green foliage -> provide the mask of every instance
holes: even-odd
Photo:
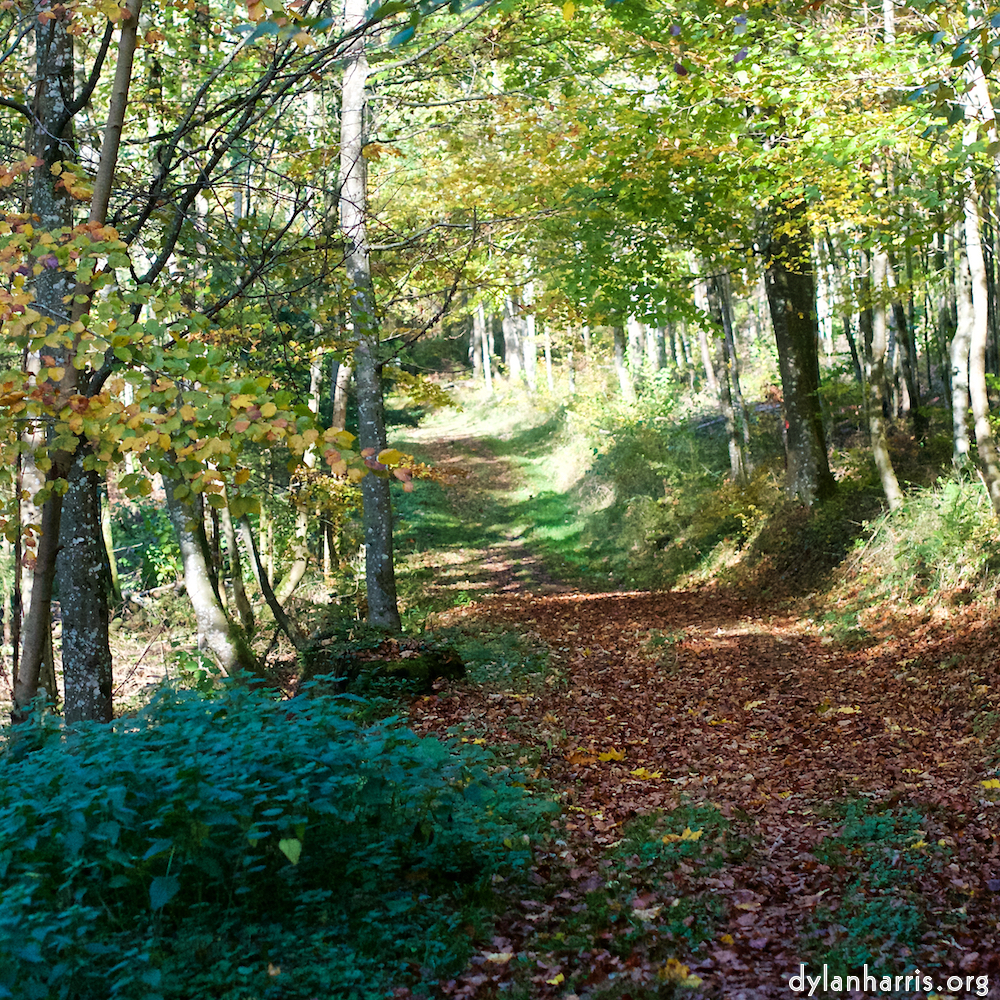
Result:
[[[398,981],[432,981],[463,963],[469,947],[463,927],[487,919],[491,878],[517,872],[530,858],[529,840],[547,806],[531,800],[507,768],[497,771],[489,754],[477,747],[419,737],[390,720],[366,727],[351,716],[350,705],[320,696],[277,701],[265,693],[226,682],[212,694],[164,688],[147,708],[108,727],[84,725],[68,732],[43,719],[31,743],[11,733],[0,762],[0,996],[23,998],[182,1000],[196,996],[236,998],[381,997]]]
[[[936,601],[943,595],[959,600],[976,589],[985,588],[1000,568],[1000,545],[987,496],[978,478],[941,478],[933,488],[913,489],[900,509],[882,514],[871,523],[866,539],[858,545],[852,561],[854,574],[863,587],[866,596],[913,601],[927,600]]]
[[[586,906],[575,906],[562,918],[552,943],[565,950],[592,948],[594,940],[606,939],[613,954],[634,960],[641,954],[643,963],[660,967],[658,982],[631,995],[644,997],[684,995],[683,989],[697,984],[675,958],[679,948],[696,954],[704,944],[716,938],[726,918],[726,907],[719,895],[708,888],[677,894],[674,875],[681,866],[695,880],[745,857],[749,842],[735,833],[730,822],[711,806],[683,804],[672,810],[640,816],[625,825],[621,839],[608,851],[606,874],[600,885],[586,894]],[[610,982],[594,995],[604,997],[621,996]]]
[[[446,643],[457,650],[466,666],[470,682],[488,689],[512,691],[537,689],[547,681],[555,680],[550,671],[548,650],[530,637],[511,629],[493,630],[477,628],[474,632],[457,627],[435,630],[427,635],[435,641]]]
[[[816,927],[837,927],[836,939],[832,941],[826,936],[814,946],[833,970],[855,970],[864,964],[880,968],[882,947],[917,949],[928,926],[940,927],[941,915],[926,912],[925,897],[914,888],[921,876],[944,869],[950,857],[946,848],[924,841],[925,818],[913,809],[895,809],[864,801],[849,801],[836,806],[843,819],[839,833],[822,841],[813,851],[818,861],[836,872],[849,870],[852,874],[841,888],[839,904],[815,913]]]
[[[113,530],[120,576],[130,579],[135,589],[146,590],[178,579],[183,571],[175,532],[165,508],[160,504],[144,499],[116,506],[113,518]]]

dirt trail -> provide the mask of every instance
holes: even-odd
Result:
[[[469,686],[419,701],[412,707],[412,724],[427,732],[454,726],[526,749],[522,757],[558,790],[565,809],[559,833],[565,843],[540,856],[533,877],[541,897],[506,915],[500,936],[483,953],[510,952],[537,965],[531,996],[570,997],[615,976],[648,991],[663,982],[664,955],[674,955],[704,981],[692,994],[733,999],[789,996],[788,979],[802,961],[816,962],[866,932],[885,965],[901,974],[916,965],[942,974],[989,975],[991,996],[1000,997],[1000,936],[997,921],[1000,886],[999,793],[986,785],[998,774],[1000,628],[973,607],[909,618],[896,614],[865,621],[875,640],[860,648],[839,645],[790,612],[762,609],[712,588],[690,592],[586,594],[556,587],[519,540],[485,552],[482,569],[493,595],[440,617],[443,623],[519,627],[547,645],[561,680],[539,691],[501,692]],[[606,855],[632,817],[681,804],[712,804],[753,846],[709,873],[697,860],[674,871],[669,884],[635,882],[621,905],[653,915],[627,948],[614,947],[615,927],[603,929],[589,948],[559,948],[564,932],[609,884]],[[848,800],[877,817],[920,814],[921,828],[904,843],[845,848],[842,864],[815,852],[819,843],[840,833]],[[706,892],[724,905],[725,917],[710,939],[696,948],[666,928],[669,909],[688,897],[704,901]],[[455,504],[471,512],[485,489],[509,488],[509,473],[473,440],[462,440],[470,476],[455,489]],[[490,997],[516,974],[482,957],[450,988],[454,996]],[[920,913],[927,930],[912,941],[877,928],[903,906]],[[872,849],[890,870],[881,883],[870,874]],[[858,930],[870,910],[875,930]],[[441,443],[440,461],[454,445]],[[941,995],[987,995],[963,990]]]
[[[480,439],[466,436],[443,438],[418,431],[411,434],[411,439],[419,444],[420,451],[443,475],[448,487],[447,500],[453,512],[462,522],[489,526],[483,533],[480,545],[459,549],[443,556],[455,569],[450,573],[445,573],[437,584],[431,584],[430,590],[467,590],[490,594],[571,592],[574,588],[554,578],[538,555],[529,549],[522,538],[523,527],[516,524],[503,501],[519,488],[516,472],[508,461],[494,455]]]

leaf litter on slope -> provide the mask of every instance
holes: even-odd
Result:
[[[898,608],[868,609],[866,646],[841,644],[792,610],[770,610],[714,587],[672,593],[551,593],[553,580],[531,560],[517,573],[520,549],[496,555],[489,544],[465,556],[495,596],[439,616],[438,624],[492,631],[514,628],[547,648],[559,681],[526,691],[462,686],[414,702],[410,720],[420,732],[454,729],[511,749],[556,791],[564,808],[547,849],[537,851],[530,892],[509,896],[496,933],[463,975],[441,988],[445,995],[468,998],[518,994],[534,997],[648,996],[788,997],[788,977],[805,961],[812,968],[865,956],[893,975],[915,968],[992,978],[990,995],[1000,996],[1000,942],[996,913],[1000,883],[1000,848],[996,836],[1000,765],[1000,638],[996,624],[973,606],[907,618]],[[483,448],[461,495],[469,502],[481,476],[504,472]],[[701,839],[699,824],[707,809],[729,824],[726,833]]]

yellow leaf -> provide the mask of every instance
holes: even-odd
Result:
[[[981,782],[982,787],[989,789],[1000,789],[1000,779],[994,779],[985,780]]]
[[[341,448],[345,449],[350,448],[357,436],[345,430],[332,432],[332,429],[327,431],[325,436],[327,440],[338,445]]]
[[[662,843],[670,843],[686,841],[695,841],[699,840],[702,834],[703,830],[692,831],[690,827],[686,827],[682,834],[667,834],[662,839]]]
[[[401,452],[394,448],[381,450],[376,458],[378,462],[385,465],[395,465],[405,457]]]
[[[720,938],[720,943],[727,945],[731,945],[735,943],[734,939],[732,935],[728,934],[723,934]]]
[[[242,468],[235,473],[234,480],[237,485],[244,485],[249,479],[251,474],[249,469]]]
[[[272,402],[267,402],[260,407],[261,415],[266,418],[272,418],[277,412],[277,406]]]
[[[657,978],[663,981],[676,983],[687,988],[695,988],[701,984],[702,980],[697,976],[690,973],[690,969],[675,958],[670,958],[657,972]]]
[[[630,774],[642,780],[648,780],[657,779],[662,777],[662,772],[658,771],[649,771],[646,767],[641,767],[631,771]]]
[[[625,751],[611,750],[598,755],[598,759],[603,762],[616,761],[621,761],[625,759]]]
[[[497,953],[488,953],[484,956],[487,962],[490,962],[496,964],[507,964],[514,956],[514,952],[499,952]]]
[[[573,0],[568,0],[563,4],[562,13],[565,21],[569,21],[573,19],[575,12],[576,6]]]
[[[546,984],[556,985],[560,985],[565,979],[564,974],[560,972],[557,975],[550,979],[546,980]]]
[[[182,419],[187,422],[193,421],[196,416],[196,411],[192,406],[185,404],[180,408],[179,412]]]
[[[747,702],[744,706],[744,710],[749,711],[762,705],[765,704],[765,700],[755,700]]]
[[[348,470],[348,479],[352,482],[358,482],[363,479],[367,472],[365,468],[351,467]]]
[[[243,394],[239,394],[230,401],[230,405],[234,408],[239,409],[248,407],[252,404],[253,400],[249,395]]]
[[[300,49],[303,49],[310,45],[315,45],[315,41],[309,33],[303,30],[296,33],[292,39]]]

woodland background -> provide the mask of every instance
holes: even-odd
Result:
[[[1000,9],[949,4],[543,3],[311,3],[0,3],[0,243],[3,669],[10,705],[0,776],[0,997],[781,996],[799,962],[933,976],[910,995],[987,995],[1000,969],[992,893],[1000,890],[993,812],[1000,783],[995,622],[1000,501],[997,131],[993,104]]]

